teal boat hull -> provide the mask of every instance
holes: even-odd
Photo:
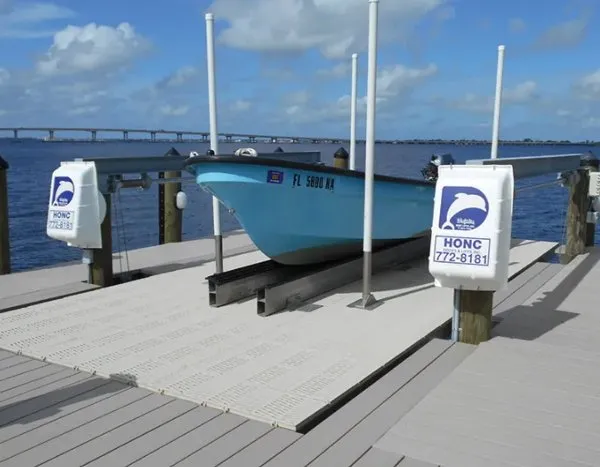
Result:
[[[361,253],[363,243],[364,173],[319,165],[252,157],[218,156],[196,156],[186,160],[186,168],[194,175],[199,186],[217,198],[235,217],[254,243],[266,256],[282,264],[301,265],[330,261]],[[373,231],[373,250],[426,234],[431,226],[435,185],[427,181],[376,175],[374,183]]]

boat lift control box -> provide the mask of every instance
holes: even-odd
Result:
[[[435,193],[429,262],[429,270],[435,280],[435,286],[457,289],[494,291],[505,287],[508,281],[509,256],[511,243],[514,188],[513,169],[511,165],[454,165],[440,167]]]
[[[89,249],[102,247],[101,224],[106,214],[106,203],[103,196],[98,189],[97,173],[94,162],[88,161],[69,161],[61,162],[61,166],[52,173],[46,232],[49,237],[66,242],[71,246]]]

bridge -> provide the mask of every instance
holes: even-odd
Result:
[[[0,138],[4,132],[16,139],[23,138],[26,133],[46,133],[45,141],[89,141],[93,142],[106,140],[137,141],[164,141],[156,135],[174,135],[176,142],[195,141],[209,142],[210,132],[179,130],[157,129],[105,128],[34,127],[15,127],[13,128],[0,128]],[[280,142],[299,143],[349,143],[349,138],[334,138],[266,135],[238,133],[219,133],[219,138],[227,142],[238,142],[245,141],[253,143],[258,142],[265,142],[276,143]],[[71,138],[59,137],[57,133],[86,133],[90,136],[86,138]],[[99,138],[100,133],[118,133],[122,138]],[[146,138],[129,138],[133,135],[146,135]],[[357,140],[357,144],[364,144],[365,140]],[[172,137],[166,139],[171,141]]]
[[[173,135],[177,142],[209,142],[210,132],[160,129],[103,128],[43,127],[7,127],[0,129],[0,138],[29,139],[43,139],[50,142],[55,141],[89,142],[112,141],[173,141]],[[325,144],[329,143],[336,144],[350,143],[349,138],[337,138],[294,136],[280,136],[229,132],[231,133],[219,133],[219,139],[225,142],[236,143],[243,142]],[[397,140],[375,140],[376,144],[445,145],[471,146],[469,145],[486,146],[491,144],[489,140],[462,139],[456,140],[432,139],[409,139]],[[503,140],[498,143],[503,146],[508,145],[563,146],[570,145],[595,146],[600,145],[599,142],[590,141],[546,140],[533,140],[528,138],[521,140]],[[88,137],[73,138],[61,137],[57,133],[72,133],[87,134]],[[120,137],[102,138],[98,135],[107,133],[120,135]],[[46,137],[40,138],[30,134],[45,133]],[[145,138],[129,138],[133,135],[145,135]],[[365,144],[365,139],[357,139],[357,144]],[[160,138],[159,136],[171,135],[171,138]]]

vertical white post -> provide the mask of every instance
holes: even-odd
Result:
[[[355,52],[352,56],[352,71],[351,94],[351,105],[350,128],[350,170],[355,170],[356,160],[356,117],[357,95],[357,58],[358,56]]]
[[[498,48],[498,57],[497,70],[496,85],[493,120],[493,129],[491,147],[491,159],[497,159],[499,133],[502,92],[503,68],[505,46],[501,44]]]
[[[371,292],[372,252],[373,193],[374,187],[375,128],[376,108],[377,51],[378,0],[369,0],[369,25],[368,48],[368,71],[367,94],[366,137],[365,178],[364,217],[363,252],[363,282],[362,307],[365,308],[376,301]]]
[[[207,63],[208,85],[209,111],[210,137],[210,148],[216,156],[219,154],[218,145],[217,115],[216,106],[216,94],[214,36],[214,15],[210,13],[205,14],[206,28]],[[215,252],[216,272],[219,273],[223,272],[223,255],[219,200],[214,195],[212,199],[213,217],[213,228],[215,243]]]

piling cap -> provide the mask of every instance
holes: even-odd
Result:
[[[7,161],[0,155],[0,170],[5,170],[9,169],[9,165]]]
[[[334,153],[334,158],[347,159],[348,159],[349,155],[345,148],[341,147]]]
[[[169,156],[181,156],[181,154],[173,147],[171,147],[165,154],[164,156],[166,157]]]
[[[207,156],[215,156],[215,151],[211,149],[208,149],[206,153]]]
[[[600,160],[590,151],[589,151],[581,157],[581,161],[580,163],[581,167],[590,167],[598,169],[600,168]]]
[[[274,151],[274,153],[283,153],[284,151],[281,147],[277,147]]]

